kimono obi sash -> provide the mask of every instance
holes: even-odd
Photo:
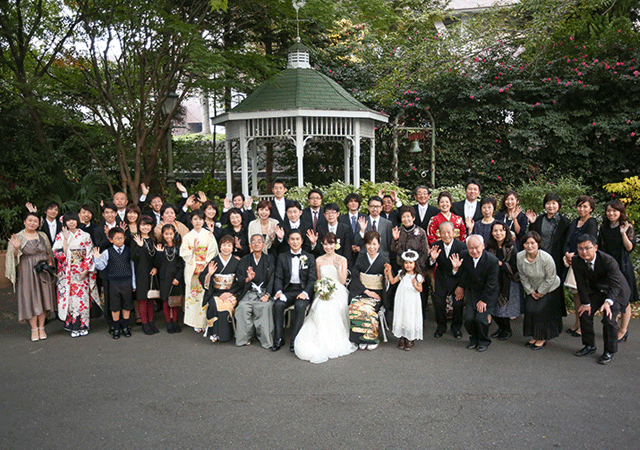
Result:
[[[362,273],[360,275],[360,280],[363,285],[366,289],[373,290],[383,290],[383,283],[384,275],[374,275]]]
[[[218,290],[228,290],[232,287],[234,280],[235,274],[214,274],[213,278],[214,284],[214,288]]]

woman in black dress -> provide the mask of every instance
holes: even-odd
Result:
[[[592,235],[597,237],[598,231],[598,225],[596,219],[590,216],[595,208],[595,203],[594,199],[587,195],[579,196],[576,202],[576,209],[578,214],[578,218],[572,221],[567,232],[567,239],[565,243],[564,255],[564,265],[569,268],[565,278],[565,285],[572,289],[575,313],[575,321],[573,326],[565,331],[575,337],[581,337],[578,310],[580,306],[580,299],[575,284],[575,279],[571,267],[571,260],[577,253],[577,239],[584,234]]]
[[[88,233],[91,237],[92,241],[95,246],[94,235],[94,229],[98,226],[93,220],[95,214],[92,205],[88,204],[85,204],[80,207],[78,214],[80,221],[78,228]]]
[[[142,324],[142,330],[146,335],[150,335],[160,332],[154,323],[153,316],[155,310],[154,299],[150,299],[148,294],[152,287],[152,282],[154,290],[159,290],[159,282],[155,276],[158,271],[155,265],[154,257],[156,253],[155,242],[155,237],[153,231],[155,224],[155,220],[149,216],[143,216],[140,220],[138,225],[139,233],[132,236],[133,244],[131,247],[131,259],[134,263],[135,274],[136,278],[136,296],[138,303],[138,308],[139,314]]]
[[[133,243],[133,236],[139,233],[138,226],[140,218],[142,214],[140,208],[136,205],[131,204],[127,206],[125,213],[125,218],[124,222],[120,225],[125,232],[125,245],[131,247]]]
[[[546,341],[556,337],[562,332],[562,312],[561,303],[563,299],[560,279],[556,272],[555,264],[551,255],[540,249],[541,239],[538,233],[531,231],[525,234],[522,239],[523,250],[517,254],[517,264],[519,276],[526,296],[525,301],[525,315],[523,323],[523,335],[533,337],[526,345],[533,350],[540,350],[546,345]]]
[[[209,335],[211,342],[226,342],[233,338],[232,324],[239,288],[235,275],[236,270],[240,260],[232,254],[235,242],[233,237],[226,235],[219,240],[219,254],[211,260],[199,275],[199,279],[206,292],[203,298],[203,307],[207,307],[207,326],[204,336]]]
[[[243,223],[243,214],[241,210],[237,208],[231,208],[228,212],[228,225],[222,229],[222,235],[229,235],[234,238],[234,246],[233,255],[241,258],[249,253],[249,244],[247,226],[248,225]]]
[[[632,294],[630,302],[638,302],[638,292],[636,279],[633,264],[630,257],[635,245],[635,235],[633,226],[630,222],[626,213],[625,205],[619,200],[615,199],[607,203],[602,225],[600,229],[599,241],[599,250],[603,251],[614,257],[618,263],[623,274],[627,280],[631,289]],[[629,303],[626,308],[621,314],[618,341],[626,341],[628,336],[628,327],[631,316],[631,307]]]
[[[499,274],[499,293],[498,302],[490,313],[499,329],[489,337],[506,340],[512,336],[510,320],[521,315],[521,290],[516,259],[517,253],[511,233],[503,222],[495,221],[491,228],[491,233],[486,246],[487,251],[498,258],[500,267]]]
[[[526,215],[519,204],[519,194],[513,190],[507,190],[504,195],[501,202],[501,209],[495,215],[495,219],[504,222],[513,234],[517,250],[522,250],[521,241],[522,236],[526,233],[529,222]]]
[[[177,296],[181,295],[185,292],[184,279],[184,260],[179,256],[179,251],[181,243],[181,237],[172,224],[164,224],[161,229],[159,244],[156,245],[155,264],[158,269],[158,274],[160,286],[160,295],[163,302],[164,313],[167,325],[167,332],[171,333],[182,332],[178,322],[179,316],[179,307],[175,306],[169,307],[169,296]]]

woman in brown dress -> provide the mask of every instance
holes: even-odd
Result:
[[[17,279],[18,318],[20,322],[28,322],[31,326],[31,341],[37,341],[47,338],[44,327],[47,312],[54,310],[55,301],[54,276],[46,271],[36,271],[36,266],[41,260],[53,266],[53,255],[49,241],[44,233],[37,231],[41,221],[35,213],[29,213],[26,217],[24,223],[25,228],[16,235],[11,236],[6,257],[6,275],[15,286]]]

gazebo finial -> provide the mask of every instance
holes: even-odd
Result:
[[[296,11],[296,29],[297,33],[296,36],[296,40],[299,44],[300,41],[299,24],[299,9],[305,6],[307,1],[303,0],[298,0],[300,1],[293,0],[292,3],[293,6]]]

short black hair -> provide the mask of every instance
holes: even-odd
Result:
[[[304,237],[302,231],[299,229],[292,229],[288,232],[287,237],[287,242],[293,234],[297,234],[300,235],[301,239],[304,240]]]
[[[117,208],[115,204],[112,202],[104,202],[103,206],[102,207],[103,214],[106,209],[110,209],[114,211],[115,212],[117,212]]]
[[[203,210],[198,208],[198,209],[193,210],[190,215],[190,219],[191,221],[194,217],[198,217],[202,219],[203,220],[205,220],[205,215],[203,211]]]
[[[308,200],[313,193],[320,195],[321,199],[323,199],[323,194],[319,189],[315,188],[309,191],[307,196]]]
[[[162,216],[165,212],[168,209],[172,209],[177,215],[177,208],[172,204],[168,203],[164,203],[161,208],[160,212],[160,216]]]
[[[378,201],[382,204],[383,203],[382,198],[376,195],[375,196],[371,196],[368,201],[368,205],[369,204],[373,201]]]
[[[537,243],[539,247],[542,243],[542,239],[540,235],[535,231],[529,231],[522,236],[521,240],[521,244],[524,245],[528,239],[533,238]]]
[[[465,185],[465,191],[470,184],[474,184],[478,186],[479,191],[482,191],[482,186],[480,182],[475,178],[472,178],[468,179]]]
[[[79,226],[81,222],[77,213],[73,212],[69,211],[71,212],[68,212],[63,215],[62,223],[65,227],[68,220],[75,220],[77,225],[78,226]]]
[[[45,212],[51,208],[54,207],[60,208],[60,206],[57,202],[53,201],[49,201],[44,205],[43,209]]]
[[[360,206],[362,204],[362,200],[361,196],[357,193],[351,193],[347,194],[344,200],[344,204],[346,205],[351,201],[355,199]]]
[[[590,242],[595,246],[597,245],[597,238],[594,236],[590,234],[583,234],[577,238],[576,245],[579,244],[589,241]]]
[[[561,198],[559,194],[552,192],[545,194],[543,201],[543,205],[551,201],[554,201],[558,203],[559,209],[561,208],[562,204]]]
[[[330,210],[340,213],[340,208],[338,204],[334,202],[335,203],[330,203],[324,206],[325,213],[328,210]]]
[[[233,193],[232,200],[238,197],[241,197],[244,203],[245,199],[245,197],[243,193],[239,192]]]
[[[286,182],[282,179],[279,178],[274,181],[273,180],[272,186],[277,185],[275,184],[280,184],[286,189],[287,187]]]
[[[111,228],[108,233],[108,237],[109,239],[113,239],[117,234],[125,234],[124,230],[118,226],[114,226],[116,227]]]
[[[286,209],[287,211],[292,208],[296,208],[302,211],[303,209],[301,205],[298,201],[292,201],[287,204]]]

